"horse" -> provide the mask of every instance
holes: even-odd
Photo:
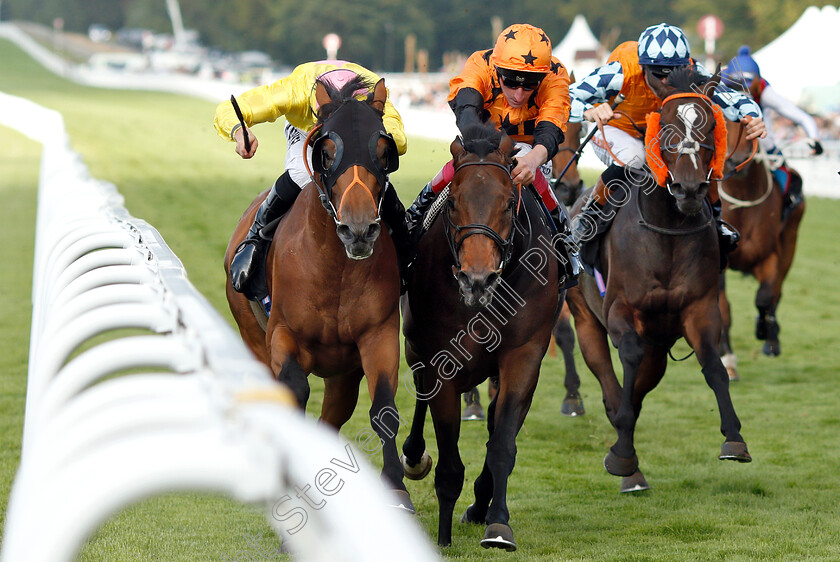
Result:
[[[767,155],[763,152],[749,162],[752,145],[746,141],[740,126],[732,122],[729,126],[729,151],[731,155],[727,161],[727,177],[719,188],[722,204],[722,217],[740,232],[741,238],[739,245],[729,256],[729,268],[755,277],[759,285],[755,299],[755,305],[758,311],[755,330],[756,338],[765,342],[762,349],[765,355],[773,357],[781,353],[779,338],[780,328],[775,314],[782,294],[782,285],[791,267],[795,252],[799,226],[806,210],[804,201],[794,209],[786,219],[781,220],[783,195],[771,172]],[[737,380],[737,358],[730,343],[731,309],[725,291],[725,276],[721,274],[720,304],[723,320],[721,351],[730,379]],[[743,169],[736,171],[735,166],[744,164]]]
[[[465,469],[458,450],[461,394],[489,378],[499,389],[487,410],[488,443],[483,468],[474,485],[475,499],[460,521],[487,525],[481,546],[516,550],[507,504],[507,482],[515,464],[516,438],[529,410],[541,366],[564,294],[558,291],[559,263],[541,242],[551,247],[552,231],[534,189],[515,186],[510,175],[514,145],[510,137],[490,126],[477,125],[468,129],[450,144],[455,173],[440,214],[419,242],[413,280],[401,303],[406,358],[413,371],[416,402],[412,426],[403,446],[403,465],[409,478],[422,479],[432,467],[422,435],[427,409],[431,410],[439,453],[434,485],[439,504],[438,544],[451,545],[453,511],[463,486]]]
[[[626,167],[627,182],[613,182],[613,195],[616,216],[598,251],[606,287],[603,298],[593,276],[582,274],[579,285],[567,293],[583,357],[601,385],[606,414],[618,435],[603,462],[608,473],[622,477],[621,492],[648,490],[634,447],[634,432],[644,397],[663,379],[671,347],[682,336],[693,349],[707,383],[716,396],[724,439],[719,459],[746,462],[751,460],[729,392],[729,381],[718,351],[722,323],[718,300],[719,246],[710,206],[706,199],[712,174],[721,176],[725,151],[723,114],[708,98],[720,82],[719,72],[706,82],[688,69],[672,72],[669,85],[654,81],[651,88],[662,101],[660,112],[648,115],[646,147],[657,186],[647,172]],[[617,350],[623,370],[623,384],[619,383],[613,367],[607,336]],[[582,197],[572,210],[576,216],[584,202]]]
[[[365,377],[372,402],[369,418],[382,446],[383,480],[394,490],[396,506],[411,512],[415,511],[406,490],[395,438],[401,421],[394,402],[400,357],[399,324],[400,282],[395,247],[387,231],[380,228],[379,206],[385,189],[392,189],[385,175],[397,169],[399,153],[381,120],[387,95],[383,79],[378,82],[364,101],[356,99],[353,93],[370,86],[355,78],[339,90],[325,82],[316,82],[316,99],[319,105],[317,124],[306,140],[307,147],[316,133],[320,135],[312,146],[312,181],[306,185],[275,231],[265,265],[266,279],[271,306],[267,320],[256,304],[231,288],[229,265],[238,244],[244,239],[257,208],[268,192],[257,197],[236,226],[225,255],[224,264],[228,279],[226,294],[232,314],[247,345],[294,394],[300,407],[304,410],[309,397],[308,374],[313,373],[325,380],[321,421],[339,430],[355,411],[361,381]]]
[[[558,200],[569,208],[583,191],[583,181],[577,171],[577,159],[573,157],[580,146],[582,128],[580,123],[569,122],[564,141],[559,146],[558,151],[552,160],[552,187]],[[579,392],[580,380],[574,360],[575,334],[571,322],[571,314],[565,302],[553,330],[552,334],[563,356],[565,370],[564,383],[566,393],[561,408],[561,415],[572,417],[585,415],[585,408]],[[462,420],[485,420],[478,390],[472,389],[464,394],[465,404]],[[491,382],[488,389],[489,400],[493,399],[497,390]],[[558,175],[566,168],[564,176],[558,179]]]

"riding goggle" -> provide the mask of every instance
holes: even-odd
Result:
[[[503,74],[502,70],[497,70],[499,81],[505,86],[512,89],[516,89],[521,88],[526,91],[532,91],[539,88],[543,78],[541,77],[535,77],[525,76],[521,74]]]
[[[650,72],[653,76],[659,79],[666,79],[675,69],[680,67],[647,65],[646,67]]]

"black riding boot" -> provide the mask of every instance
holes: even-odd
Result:
[[[422,224],[424,216],[430,205],[437,197],[432,188],[430,183],[426,184],[418,195],[413,203],[405,213],[407,230],[412,240],[416,242],[422,232]]]
[[[719,199],[717,202],[711,204],[712,212],[717,230],[720,249],[720,267],[721,271],[725,270],[728,264],[728,254],[735,250],[740,240],[740,234],[730,225],[721,218],[721,203]]]
[[[249,295],[248,286],[250,278],[264,258],[271,237],[270,233],[261,233],[262,229],[270,223],[283,216],[291,207],[300,191],[299,187],[291,178],[288,172],[284,172],[277,180],[265,199],[257,210],[254,221],[249,230],[247,237],[239,244],[230,265],[230,271],[231,285],[237,292],[244,293],[250,298],[255,295]]]
[[[383,221],[389,229],[391,237],[396,249],[401,281],[401,294],[405,293],[409,285],[410,267],[414,259],[416,250],[406,223],[406,211],[393,186],[391,184],[384,190],[381,213]]]
[[[781,220],[785,221],[794,209],[803,202],[804,198],[802,187],[802,178],[798,173],[786,167],[789,177],[787,193],[784,196],[781,216]]]
[[[550,211],[550,215],[554,223],[556,233],[560,235],[554,237],[554,245],[557,250],[564,258],[560,260],[561,270],[559,277],[559,288],[561,291],[576,286],[578,278],[582,269],[578,248],[572,239],[572,235],[570,226],[571,221],[565,208],[562,204],[557,206],[554,210]]]

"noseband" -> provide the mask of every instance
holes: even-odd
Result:
[[[498,268],[502,271],[509,261],[512,253],[514,233],[516,229],[512,223],[508,237],[503,239],[496,231],[484,224],[474,223],[461,226],[452,223],[450,215],[451,205],[445,205],[443,215],[446,226],[445,230],[448,243],[457,269],[461,269],[461,263],[459,257],[459,252],[465,240],[471,236],[480,234],[488,237],[498,246],[502,254],[502,259]],[[481,165],[498,167],[504,170],[513,185],[510,169],[502,163],[481,160],[477,161],[466,162],[455,168],[453,176],[465,167]],[[516,212],[518,212],[521,201],[521,187],[517,190]],[[462,237],[456,241],[457,236],[463,232]]]

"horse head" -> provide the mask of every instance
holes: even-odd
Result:
[[[370,257],[381,230],[380,211],[384,190],[389,188],[387,176],[398,168],[398,151],[392,136],[386,132],[382,119],[387,95],[383,78],[372,87],[361,77],[356,77],[338,90],[327,81],[317,81],[315,94],[318,105],[318,123],[312,133],[319,134],[312,145],[312,161],[314,181],[319,190],[322,203],[335,222],[337,235],[345,247],[346,255],[351,259],[359,260]],[[356,99],[360,92],[369,92],[365,100]]]
[[[467,129],[462,136],[452,142],[450,147],[455,171],[444,211],[447,236],[455,264],[452,269],[465,305],[473,307],[483,307],[490,303],[494,291],[500,280],[503,269],[510,257],[514,227],[513,223],[519,200],[520,191],[515,188],[510,175],[514,146],[511,138],[491,126],[476,125]]]
[[[720,179],[726,152],[726,124],[721,110],[710,98],[720,81],[720,70],[710,80],[698,75],[690,68],[674,70],[665,83],[655,79],[649,81],[653,91],[663,102],[659,113],[650,113],[647,118],[646,148],[648,164],[656,177],[658,184],[666,187],[675,200],[678,210],[685,215],[695,215],[700,213],[712,179]]]

